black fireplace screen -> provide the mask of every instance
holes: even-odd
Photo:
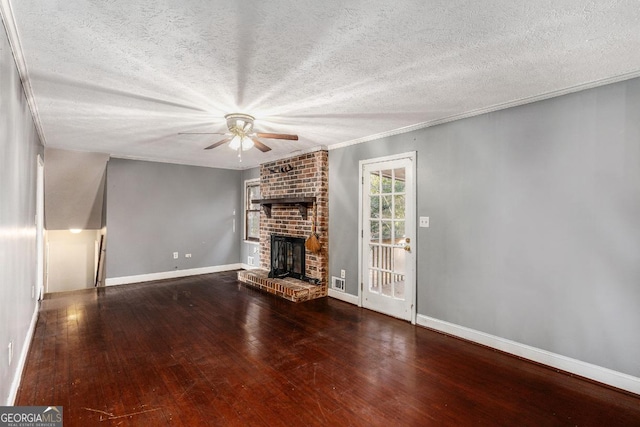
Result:
[[[305,239],[272,234],[271,237],[271,270],[268,277],[275,278],[291,277],[303,280],[305,279]]]

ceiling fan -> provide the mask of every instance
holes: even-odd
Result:
[[[261,133],[257,133],[253,131],[254,117],[250,115],[241,113],[233,113],[225,115],[229,132],[225,133],[193,132],[195,133],[178,133],[181,134],[215,134],[226,135],[227,137],[203,149],[207,150],[212,149],[225,144],[229,142],[229,147],[239,152],[248,150],[254,146],[262,152],[266,152],[272,150],[258,138],[290,140],[298,140],[298,136],[289,134]]]

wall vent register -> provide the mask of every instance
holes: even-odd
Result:
[[[331,287],[332,289],[344,292],[345,290],[345,279],[332,276]]]

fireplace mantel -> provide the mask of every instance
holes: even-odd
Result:
[[[295,205],[299,210],[301,216],[305,221],[307,218],[307,213],[309,206],[316,202],[316,197],[294,197],[290,198],[275,198],[255,200],[251,200],[251,203],[260,204],[264,209],[267,218],[271,218],[271,209],[273,205]]]

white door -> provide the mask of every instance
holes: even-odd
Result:
[[[360,210],[362,217],[361,262],[362,306],[367,308],[409,321],[415,322],[415,203],[414,154],[408,154],[400,158],[372,160],[361,163],[361,173],[362,193]]]

